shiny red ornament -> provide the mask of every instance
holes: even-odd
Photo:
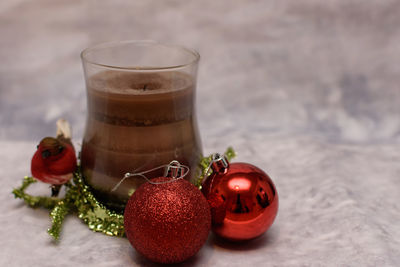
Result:
[[[153,182],[162,184],[152,184],[147,182],[138,188],[129,200],[126,206],[124,214],[124,225],[127,237],[134,248],[145,257],[152,261],[160,263],[176,263],[181,262],[196,254],[206,241],[211,227],[211,217],[209,205],[199,189],[184,179],[177,179],[173,182],[170,177],[160,177],[150,180]]]
[[[74,148],[71,143],[67,140],[59,138],[45,137],[40,143],[31,161],[31,172],[33,177],[43,182],[55,185],[60,185],[65,183],[72,178],[72,174],[75,170],[77,166],[77,161]]]
[[[202,191],[210,203],[212,215],[212,229],[215,234],[228,240],[237,241],[248,240],[262,235],[272,224],[277,214],[278,208],[278,194],[272,181],[267,174],[255,166],[245,163],[235,163],[229,164],[226,158],[222,157],[215,153],[211,167],[214,172],[203,182]]]

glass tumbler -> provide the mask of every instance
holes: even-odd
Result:
[[[163,44],[150,41],[126,41],[101,44],[84,50],[81,55],[86,83],[87,99],[87,118],[81,153],[81,164],[84,180],[92,189],[96,197],[107,206],[115,210],[122,211],[128,198],[145,180],[139,176],[126,179],[116,190],[112,190],[121,180],[127,172],[133,173],[149,170],[176,160],[192,169],[187,180],[194,179],[198,163],[202,153],[196,118],[195,101],[197,70],[200,56],[197,52],[180,46]],[[160,169],[151,173],[146,174],[147,178],[162,176],[164,170]]]

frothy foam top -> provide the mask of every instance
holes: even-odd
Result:
[[[187,89],[193,85],[193,80],[189,75],[184,73],[175,71],[155,72],[134,72],[112,71],[104,71],[94,75],[89,78],[89,86],[92,90],[101,91],[109,93],[120,94],[136,95],[157,94],[177,91]]]

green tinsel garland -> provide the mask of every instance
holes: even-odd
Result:
[[[124,216],[107,208],[95,198],[90,189],[84,182],[79,168],[73,175],[73,183],[69,182],[64,185],[67,186],[66,193],[64,198],[49,197],[43,196],[31,196],[24,191],[32,184],[38,182],[34,178],[26,176],[23,180],[21,187],[14,189],[12,192],[16,198],[23,199],[27,205],[33,208],[43,207],[51,210],[50,215],[52,219],[52,225],[48,232],[55,240],[59,239],[62,226],[65,216],[69,213],[77,213],[79,218],[85,222],[91,230],[113,236],[125,236],[124,229]],[[197,180],[196,184],[200,189],[203,178],[209,175],[211,171],[209,167],[212,159],[212,155],[201,159],[199,165],[201,172]],[[236,154],[230,146],[224,154],[230,161]]]

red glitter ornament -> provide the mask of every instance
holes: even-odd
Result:
[[[276,216],[278,209],[278,194],[272,181],[264,171],[250,164],[244,163],[237,163],[229,164],[226,158],[221,157],[219,154],[214,154],[211,167],[213,172],[204,182],[202,186],[202,192],[210,203],[212,215],[212,229],[215,234],[229,240],[236,241],[248,240],[261,235],[271,226]]]
[[[199,189],[184,179],[176,179],[172,182],[170,177],[160,177],[151,180],[154,184],[148,182],[139,187],[131,197],[126,206],[124,216],[124,225],[127,237],[134,248],[145,257],[152,261],[160,263],[176,263],[181,262],[196,254],[206,241],[211,227],[211,217],[209,205]]]

